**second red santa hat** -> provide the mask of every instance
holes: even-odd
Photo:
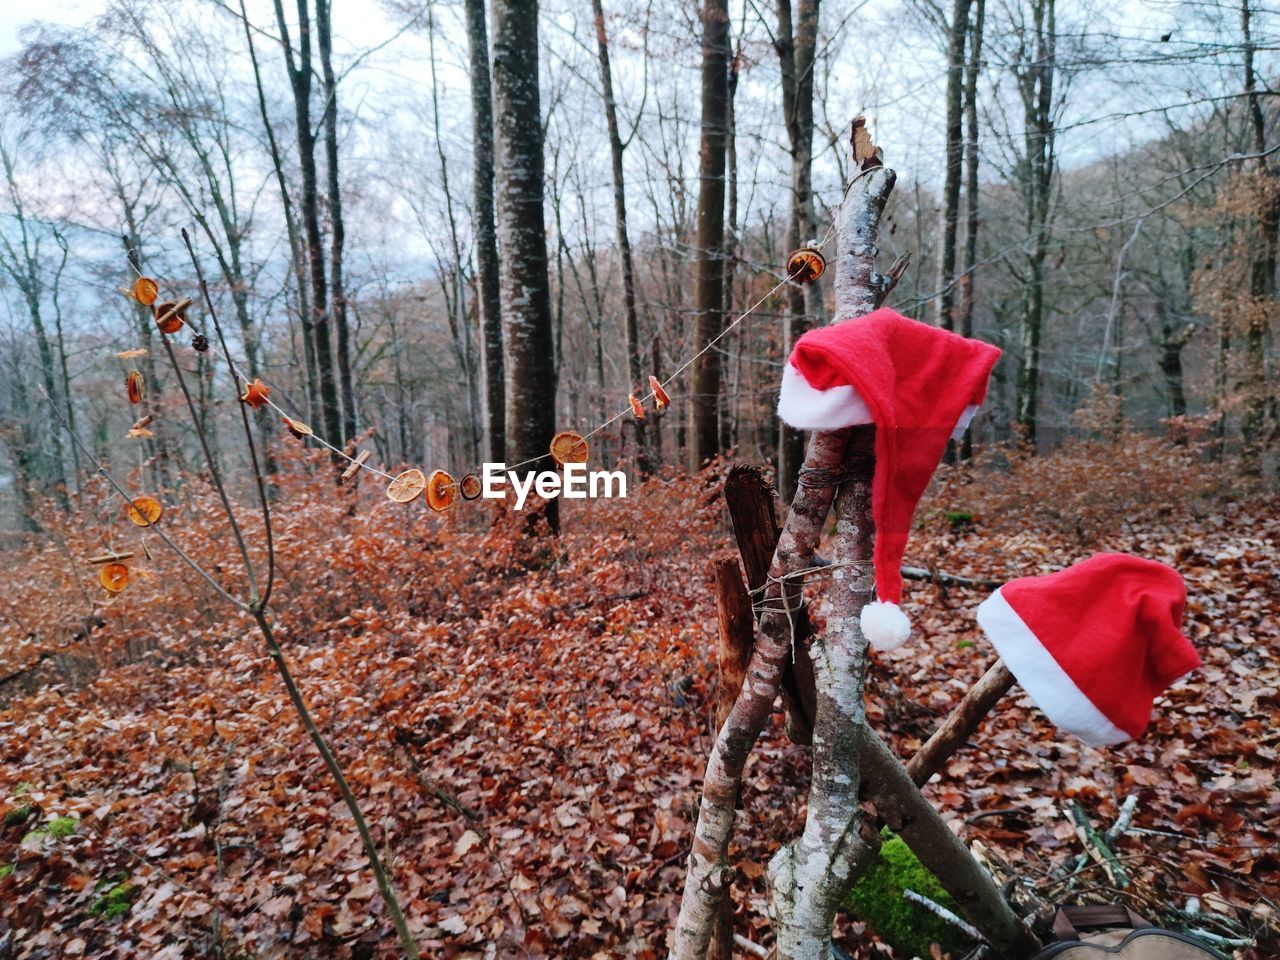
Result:
[[[1159,562],[1128,555],[1102,553],[1053,574],[1017,579],[1003,585],[977,609],[978,623],[1015,677],[1049,719],[1060,729],[1094,746],[1113,744],[1139,736],[1147,726],[1154,700],[1173,682],[1200,666],[1200,657],[1181,631],[1187,589],[1177,571]]]
[[[960,436],[985,396],[990,373],[1001,352],[999,348],[906,318],[884,307],[866,315],[807,332],[798,339],[784,371],[778,409],[780,418],[798,430],[829,430],[869,423],[877,425],[872,509],[876,532],[874,555],[877,601],[863,608],[861,619],[864,634],[875,649],[891,649],[907,641],[911,624],[899,608],[902,589],[901,564],[915,509],[944,453],[948,439]]]

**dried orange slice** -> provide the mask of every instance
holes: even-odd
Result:
[[[138,302],[146,306],[152,305],[158,297],[158,285],[155,280],[148,277],[138,277],[135,281],[132,288],[132,295]]]
[[[427,483],[422,471],[415,468],[404,471],[392,480],[387,489],[386,494],[389,499],[397,503],[407,503],[411,502],[421,495],[426,487]]]
[[[165,334],[173,334],[182,328],[185,322],[185,308],[191,304],[189,299],[182,302],[165,302],[158,304],[153,307],[158,328]]]
[[[645,411],[640,401],[636,398],[634,394],[630,394],[628,397],[632,412],[637,419],[645,419]]]
[[[130,371],[127,375],[126,380],[126,390],[128,398],[131,404],[139,404],[145,396],[145,381],[141,373],[135,369]]]
[[[442,470],[434,470],[427,481],[426,493],[428,506],[433,510],[441,512],[447,509],[455,502],[458,489],[449,473]]]
[[[820,251],[812,247],[802,247],[791,253],[787,262],[787,274],[790,279],[802,284],[809,283],[819,278],[825,271],[826,262]]]
[[[163,511],[162,505],[155,497],[143,496],[133,500],[126,510],[129,519],[136,525],[144,527],[153,525],[158,522],[162,515]]]
[[[587,441],[578,433],[571,431],[565,431],[556,434],[553,438],[550,445],[550,454],[557,464],[563,466],[568,463],[587,463],[589,448]]]
[[[283,416],[282,421],[288,430],[297,438],[302,439],[313,435],[313,430],[308,424],[294,419],[287,416]]]
[[[102,566],[100,573],[100,582],[107,591],[114,594],[124,590],[129,580],[129,569],[124,563],[116,562],[110,562]]]
[[[477,499],[482,493],[482,480],[475,474],[465,474],[459,482],[459,488],[462,496],[465,500],[470,501]]]
[[[245,391],[240,397],[241,402],[245,403],[252,407],[257,408],[261,407],[267,403],[270,392],[270,388],[263,383],[258,377],[245,385]]]
[[[655,398],[655,409],[660,412],[670,405],[670,398],[660,382],[655,375],[650,375],[648,379],[650,388]]]

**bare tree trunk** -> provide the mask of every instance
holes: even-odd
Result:
[[[503,462],[505,458],[505,410],[502,318],[500,309],[498,249],[494,217],[494,173],[493,110],[490,80],[488,43],[484,0],[464,0],[470,61],[473,140],[473,229],[475,235],[479,308],[482,321],[482,346],[486,410],[487,454],[491,462]]]
[[[41,304],[45,289],[39,237],[33,232],[33,223],[27,216],[19,189],[13,157],[6,148],[0,147],[0,161],[4,169],[6,190],[12,209],[10,215],[18,227],[17,245],[11,244],[7,238],[0,236],[0,268],[22,295],[35,339],[45,400],[52,413],[61,405],[53,347],[44,320]],[[41,479],[64,508],[68,505],[62,434],[60,430],[49,431],[52,449]]]
[[[342,431],[338,438],[329,438],[339,447],[355,436],[357,429],[357,415],[351,365],[351,350],[343,267],[345,232],[340,183],[337,126],[338,122],[337,83],[331,60],[331,9],[329,0],[316,0],[317,44],[321,62],[325,105],[324,121],[328,211],[330,224],[330,281],[333,324],[337,342],[337,362],[342,411]]]
[[[1280,202],[1269,182],[1272,176],[1264,154],[1267,148],[1264,117],[1254,64],[1256,46],[1252,34],[1252,15],[1251,0],[1241,0],[1241,28],[1244,44],[1244,82],[1253,137],[1255,186],[1254,193],[1260,205],[1256,240],[1251,244],[1249,299],[1245,321],[1244,380],[1244,410],[1241,424],[1242,438],[1242,471],[1249,475],[1260,476],[1265,443],[1267,412],[1270,402],[1266,370],[1266,351],[1269,328],[1269,315],[1274,306],[1276,286],[1277,244],[1280,237]]]
[[[735,269],[739,249],[738,238],[738,165],[736,95],[738,87],[741,46],[740,41],[737,50],[731,54],[727,78],[726,99],[726,187],[727,203],[722,286],[722,316],[732,317]],[[728,375],[728,383],[722,387],[719,417],[719,445],[721,450],[728,451],[735,448],[740,404],[742,356],[746,330],[742,329],[735,338],[734,364]],[[732,36],[727,40],[732,51]]]
[[[665,412],[655,415],[652,432],[653,461],[655,469],[660,468],[663,463],[662,422],[665,418]],[[661,350],[661,339],[659,335],[655,334],[652,340],[651,351],[651,368],[655,377],[662,381]]]
[[[1155,310],[1160,329],[1160,337],[1154,341],[1159,352],[1158,361],[1167,395],[1169,417],[1183,417],[1187,411],[1182,356],[1182,352],[1194,333],[1196,326],[1187,323],[1180,331],[1175,331],[1164,298],[1157,296],[1155,300]]]
[[[1024,108],[1024,157],[1021,188],[1023,193],[1028,250],[1026,256],[1028,273],[1024,284],[1020,325],[1021,359],[1019,370],[1016,421],[1028,450],[1036,450],[1040,380],[1040,348],[1044,313],[1045,269],[1051,222],[1051,193],[1055,163],[1054,140],[1054,96],[1056,28],[1055,0],[1033,0],[1034,39],[1035,45],[1034,60],[1019,65],[1017,77]]]
[[[725,175],[729,49],[729,17],[727,0],[704,0],[702,15],[702,36],[700,184],[696,220],[696,263],[694,332],[690,352],[701,350],[721,333],[723,322],[722,308]],[[692,367],[689,410],[688,465],[695,472],[720,452],[718,418],[721,388],[721,354],[713,348],[704,353]]]
[[[980,164],[977,98],[978,79],[981,72],[981,60],[985,11],[985,0],[974,0],[974,17],[964,91],[966,130],[966,182],[965,186],[966,230],[963,254],[963,274],[960,285],[961,297],[959,331],[965,337],[973,337],[973,319],[976,291],[977,252],[979,224],[979,174]],[[972,457],[972,428],[967,428],[961,441],[959,455],[963,461]]]
[[[946,114],[945,121],[945,172],[943,192],[943,220],[935,322],[946,330],[955,330],[955,275],[960,194],[964,147],[962,124],[966,40],[969,32],[969,12],[972,0],[954,0],[949,34],[948,55],[948,74],[945,95]]]
[[[59,294],[69,254],[69,248],[64,236],[56,226],[52,230],[54,238],[60,250],[60,256],[51,287],[51,296],[54,319],[54,340],[58,362],[58,383],[63,412],[67,420],[69,432],[75,433],[75,408],[72,398],[62,311]],[[74,481],[78,492],[80,482],[81,464],[79,449],[73,443],[71,451]]]
[[[502,255],[500,274],[505,343],[507,458],[518,461],[545,455],[555,431],[556,376],[543,207],[543,141],[538,76],[538,4],[532,0],[495,0],[493,7],[493,82],[496,150],[497,226]],[[556,529],[556,500],[550,500],[548,517]]]
[[[633,260],[628,230],[623,161],[625,146],[619,128],[609,55],[609,45],[601,0],[591,0],[595,19],[599,67],[611,153],[616,236],[621,264],[623,287],[625,338],[631,391],[637,397],[642,397],[649,392],[643,372],[639,339],[636,290]],[[653,470],[645,419],[631,418],[635,433],[638,467],[642,476],[648,476]]]
[[[328,285],[321,232],[316,157],[316,137],[312,129],[310,101],[312,78],[310,13],[307,0],[296,0],[298,20],[298,55],[296,61],[281,0],[273,0],[294,103],[296,133],[302,184],[301,211],[309,269],[311,293],[311,316],[303,321],[311,324],[315,347],[323,430],[332,443],[337,444],[343,435],[342,415],[328,312]]]
[[[785,243],[788,251],[794,250],[817,234],[812,186],[814,76],[821,0],[799,0],[794,20],[791,0],[777,0],[778,25],[774,43],[780,61],[784,124],[788,135],[791,156],[790,205]],[[788,355],[796,340],[809,326],[823,322],[822,288],[819,280],[805,285],[791,284],[787,289],[788,314],[783,348]],[[779,494],[784,502],[789,502],[795,491],[796,478],[804,453],[803,434],[779,420],[778,459],[777,471]]]
[[[292,200],[284,172],[283,161],[268,110],[251,24],[248,17],[244,0],[240,0],[240,11],[253,73],[259,109],[267,139],[278,190],[280,194],[297,294],[305,364],[305,390],[308,402],[307,416],[311,418],[320,416],[319,378],[305,257]]]
[[[449,170],[441,133],[435,38],[436,26],[434,12],[428,11],[428,29],[431,87],[432,123],[440,170],[440,183],[444,196],[450,243],[450,263],[440,263],[441,283],[455,355],[466,386],[467,429],[464,459],[474,463],[479,460],[482,435],[477,367],[472,342],[472,329],[467,315],[463,249],[459,237],[458,223],[450,183]],[[451,437],[462,432],[450,430]]]

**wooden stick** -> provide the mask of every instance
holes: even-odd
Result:
[[[1001,660],[997,660],[952,710],[929,739],[911,759],[906,768],[913,783],[917,786],[923,786],[971,736],[994,706],[1015,683],[1015,678]]]
[[[957,928],[967,936],[976,941],[982,941],[983,938],[979,930],[945,907],[931,899],[910,889],[903,889],[903,897],[919,905],[947,923]]]
[[[361,468],[369,458],[371,452],[368,450],[361,450],[339,477],[339,483],[343,483],[352,478]]]
[[[162,314],[156,317],[156,323],[158,327],[169,319],[183,312],[192,306],[193,300],[187,297],[174,304]]]
[[[946,586],[957,586],[973,588],[994,589],[999,587],[1004,583],[1003,579],[971,578],[936,570],[910,566],[903,566],[900,571],[904,579],[929,582]]]
[[[765,960],[770,957],[770,951],[765,947],[740,935],[735,934],[733,937],[733,944],[750,955],[761,958]]]
[[[872,730],[866,729],[862,738],[860,755],[867,792],[879,815],[908,845],[926,868],[931,871],[956,902],[968,920],[981,931],[999,955],[1015,960],[1029,956],[1041,947],[1039,941],[1013,911],[990,876],[919,791],[905,768]]]
[[[1069,807],[1070,815],[1082,845],[1093,860],[1101,865],[1112,883],[1121,888],[1126,888],[1129,884],[1127,874],[1102,833],[1093,826],[1079,801],[1072,800]]]
[[[131,551],[123,552],[112,552],[88,558],[87,562],[90,564],[101,564],[126,560],[133,558],[135,554]]]
[[[779,960],[817,960],[830,955],[835,914],[847,896],[851,879],[874,859],[874,846],[862,841],[859,792],[861,743],[866,737],[864,687],[868,646],[860,625],[860,610],[874,598],[872,489],[876,427],[853,427],[847,450],[835,476],[801,469],[798,490],[813,482],[838,482],[828,618],[825,631],[810,644],[817,693],[813,725],[812,776],[803,833],[782,847],[768,864]],[[837,249],[835,286],[835,317],[854,324],[879,305],[892,282],[875,271],[880,217],[896,180],[893,170],[883,167],[861,119],[853,123],[855,174],[847,189],[836,220]]]

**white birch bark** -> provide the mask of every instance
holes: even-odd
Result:
[[[845,477],[836,501],[836,526],[830,588],[831,613],[825,633],[810,644],[818,695],[813,737],[813,774],[803,834],[776,853],[769,868],[779,960],[829,960],[834,916],[849,887],[850,879],[875,851],[859,837],[859,753],[865,713],[863,697],[867,644],[859,625],[860,609],[874,598],[873,558],[874,526],[871,511],[871,482],[874,470],[874,427],[854,429],[842,468]],[[870,312],[880,303],[886,281],[875,270],[879,218],[895,180],[894,172],[880,166],[861,172],[846,192],[837,227],[836,317],[847,320]]]

